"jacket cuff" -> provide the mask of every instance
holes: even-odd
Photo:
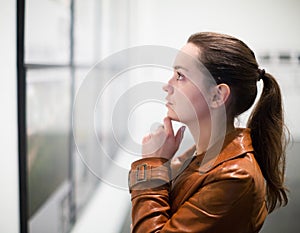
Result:
[[[158,158],[153,157],[141,159],[132,163],[131,168],[128,179],[129,191],[136,190],[153,189],[161,186],[167,183],[169,183],[170,179],[170,168],[168,160],[163,158]]]

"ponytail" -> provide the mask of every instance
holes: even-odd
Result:
[[[267,185],[267,196],[266,198],[268,210],[269,214],[275,209],[277,205],[282,206],[286,205],[288,201],[287,194],[287,190],[284,184],[285,163],[286,157],[285,152],[287,141],[286,142],[281,92],[278,84],[273,76],[264,72],[261,75],[264,85],[262,93],[260,98],[248,121],[247,125],[251,130],[251,137],[255,153],[255,157],[259,164]]]

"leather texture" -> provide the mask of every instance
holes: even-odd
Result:
[[[169,163],[163,159],[153,158],[142,159],[133,163],[133,170],[140,164],[146,164],[151,169],[163,166],[169,168],[170,182],[165,182],[165,175],[161,182],[158,176],[155,180],[148,179],[140,183],[131,191],[132,211],[132,232],[136,233],[159,232],[164,233],[168,232],[177,233],[191,232],[196,233],[252,233],[259,232],[267,215],[265,182],[258,164],[255,159],[249,129],[236,129],[235,131],[227,135],[219,150],[213,149],[203,154],[194,156],[195,146],[180,156],[175,158]]]
[[[131,165],[131,169],[129,173],[129,187],[130,193],[133,189],[137,190],[141,188],[141,189],[145,189],[145,185],[149,186],[148,187],[148,189],[151,185],[153,188],[170,182],[170,173],[169,164],[167,159],[159,158],[150,158],[146,159],[138,160]],[[162,164],[159,166],[153,166],[150,164]],[[141,184],[143,185],[138,185]]]

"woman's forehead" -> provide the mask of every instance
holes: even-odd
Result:
[[[195,44],[191,43],[188,43],[186,44],[182,47],[180,51],[196,59],[198,59],[199,53],[199,49]]]
[[[173,68],[176,70],[181,69],[188,73],[191,74],[197,74],[201,73],[201,67],[202,67],[201,63],[198,58],[199,53],[199,49],[193,44],[191,43],[187,43],[178,53],[174,61]]]
[[[188,43],[186,45],[182,47],[182,49],[178,52],[173,65],[174,68],[179,67],[187,69],[185,70],[190,70],[195,68],[199,62],[198,57],[198,49],[194,44]]]
[[[197,84],[201,84],[203,79],[205,79],[214,81],[211,75],[204,65],[203,65],[199,59],[199,55],[200,51],[198,47],[192,43],[186,43],[188,44],[184,45],[177,55],[174,62],[173,67],[175,70],[179,70],[179,69],[183,70],[185,75],[197,85]]]

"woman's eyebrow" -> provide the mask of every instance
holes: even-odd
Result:
[[[182,69],[186,71],[188,71],[188,69],[184,67],[177,65],[176,65],[173,67],[175,70]]]

